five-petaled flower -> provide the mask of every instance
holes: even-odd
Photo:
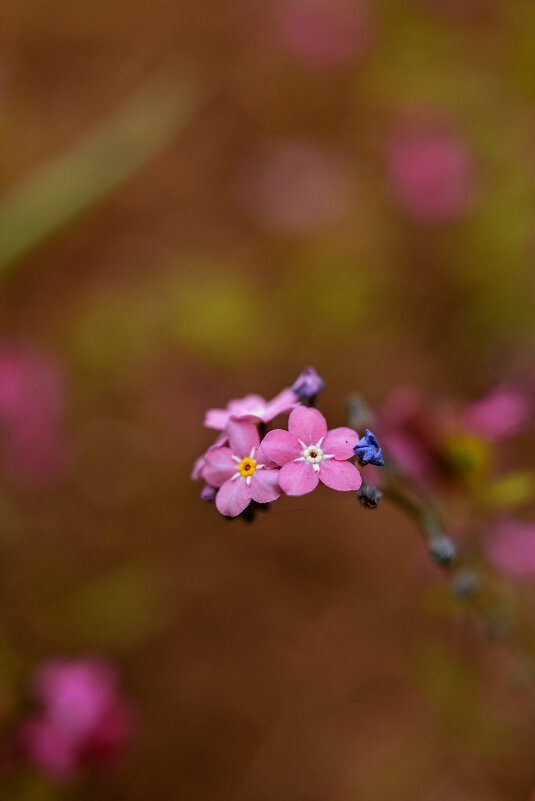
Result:
[[[291,412],[287,431],[278,429],[267,433],[260,447],[265,458],[281,466],[278,478],[281,489],[288,495],[302,495],[314,490],[320,481],[332,489],[343,491],[358,490],[362,482],[358,469],[346,460],[354,456],[353,449],[359,439],[358,435],[353,429],[342,427],[328,431],[326,420],[318,410],[311,408],[299,407]]]
[[[202,473],[203,477],[208,484],[219,488],[215,500],[217,508],[223,515],[233,517],[240,515],[252,500],[263,504],[279,498],[278,471],[262,461],[262,455],[259,451],[260,440],[257,426],[251,421],[230,419],[226,425],[229,446],[210,449],[204,456],[205,463]]]
[[[254,394],[249,394],[242,398],[230,401],[225,409],[214,408],[207,411],[204,422],[206,427],[224,431],[231,418],[243,420],[259,421],[265,423],[269,422],[279,415],[288,413],[300,403],[294,392],[287,387],[271,400],[267,401],[261,396]]]

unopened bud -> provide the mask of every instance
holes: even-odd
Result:
[[[382,497],[382,491],[375,486],[363,484],[357,492],[357,496],[362,505],[367,508],[372,509],[377,507]]]
[[[292,386],[292,390],[300,401],[309,405],[313,405],[318,394],[325,389],[326,383],[317,372],[314,367],[309,366],[304,368]]]
[[[457,550],[455,544],[447,537],[443,535],[434,536],[429,545],[429,550],[430,554],[436,563],[442,567],[450,567],[457,555]]]

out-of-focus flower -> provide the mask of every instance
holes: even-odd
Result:
[[[118,754],[130,734],[133,720],[130,707],[120,694],[116,675],[111,665],[100,659],[89,658],[69,661],[52,661],[44,664],[37,672],[34,682],[34,694],[41,707],[40,711],[23,724],[18,734],[18,741],[25,754],[44,773],[55,779],[69,778],[86,764],[104,764]]]
[[[466,407],[462,407],[450,401],[428,402],[415,390],[408,386],[394,389],[383,408],[378,411],[374,423],[386,454],[407,476],[415,480],[433,483],[467,478],[487,476],[492,460],[492,443],[525,428],[530,421],[531,403],[526,396],[519,392],[503,387],[492,392],[486,397]]]
[[[497,569],[514,578],[533,578],[535,574],[535,524],[523,521],[508,518],[504,518],[495,524],[489,534],[486,546],[488,557]]]
[[[341,491],[358,490],[362,482],[360,474],[356,467],[347,460],[354,456],[353,449],[359,438],[357,433],[349,428],[342,427],[328,431],[326,420],[318,410],[312,408],[300,407],[290,413],[288,431],[278,429],[267,433],[262,443],[261,448],[266,458],[281,466],[279,477],[279,485],[287,495],[303,495],[315,489],[320,480],[328,487]]]
[[[247,217],[267,228],[287,233],[306,234],[321,228],[328,228],[342,221],[348,214],[352,201],[351,165],[341,152],[303,140],[288,140],[268,148],[245,166],[238,178],[235,188],[236,200]]]
[[[279,497],[278,470],[272,469],[267,465],[257,461],[264,456],[259,451],[260,440],[257,426],[251,421],[230,419],[227,425],[226,432],[228,436],[229,446],[209,450],[205,455],[206,464],[203,470],[203,477],[210,485],[219,488],[215,499],[218,510],[225,516],[235,517],[243,512],[252,500],[262,504],[270,502]]]
[[[392,391],[382,409],[378,411],[374,425],[378,431],[379,436],[389,459],[393,461],[411,478],[432,478],[435,471],[434,440],[436,429],[436,423],[423,399],[418,392],[410,387],[398,387]]]
[[[413,217],[424,223],[442,222],[457,219],[467,212],[472,203],[474,195],[474,173],[470,155],[465,144],[457,135],[447,132],[428,130],[424,127],[420,130],[413,130],[398,134],[391,145],[389,156],[389,172],[396,192],[402,204]]]
[[[289,52],[306,67],[319,70],[331,70],[345,67],[354,63],[361,58],[368,48],[371,37],[371,27],[368,13],[361,0],[292,0],[282,10],[279,20],[279,39]]]
[[[66,462],[66,446],[63,430],[64,398],[64,387],[58,371],[55,366],[42,356],[30,350],[8,345],[0,345],[0,432],[2,456],[7,470],[17,481],[30,486],[50,481],[60,473]]]
[[[326,383],[317,372],[314,367],[309,366],[304,368],[292,386],[292,390],[299,400],[304,403],[314,403],[319,393],[325,389]]]
[[[523,430],[529,422],[532,410],[532,405],[528,397],[523,392],[503,386],[497,388],[480,400],[466,407],[461,416],[461,424],[468,430],[489,441],[493,441],[516,434]]]
[[[240,399],[230,401],[225,409],[210,409],[205,415],[204,426],[223,431],[231,418],[256,421],[267,423],[279,415],[287,413],[298,405],[298,399],[291,389],[286,388],[271,400],[267,401],[259,395],[250,394]]]
[[[372,431],[366,429],[365,434],[354,447],[354,451],[362,464],[370,464],[379,467],[384,467],[384,461],[382,455],[382,451],[375,436]]]

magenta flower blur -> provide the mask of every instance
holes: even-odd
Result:
[[[353,448],[358,444],[359,436],[353,429],[342,427],[328,431],[325,418],[317,409],[300,407],[290,413],[288,431],[280,430],[273,430],[266,435],[262,443],[262,451],[265,457],[281,467],[279,478],[280,487],[287,495],[303,495],[315,489],[320,481],[330,488],[341,491],[359,490],[362,482],[359,470],[347,460],[354,456]]]
[[[120,694],[116,674],[111,665],[103,660],[89,658],[74,660],[61,660],[45,663],[37,672],[33,684],[34,694],[41,707],[40,711],[22,725],[18,738],[20,746],[26,755],[42,772],[55,779],[68,779],[85,765],[104,764],[117,755],[124,745],[132,729],[132,713],[130,707]]]
[[[399,198],[409,213],[418,220],[424,223],[448,221],[462,216],[470,207],[474,192],[474,178],[470,156],[464,143],[454,134],[423,129],[400,135],[392,144],[389,159],[390,175]]]
[[[234,193],[237,202],[244,214],[254,222],[268,229],[292,235],[305,235],[337,225],[347,218],[353,201],[352,166],[347,156],[337,149],[305,140],[289,139],[263,148],[243,166],[235,182]]]
[[[513,578],[526,579],[535,577],[535,523],[506,518],[494,524],[486,540],[487,555],[494,566],[503,573]]]
[[[225,516],[234,517],[242,513],[252,500],[258,503],[268,503],[279,497],[278,470],[262,461],[264,455],[259,451],[260,440],[257,426],[250,421],[232,419],[227,423],[228,447],[214,448],[205,454],[206,465],[203,471],[203,479],[212,486],[219,488],[215,500],[218,510]]]
[[[18,482],[27,485],[36,485],[51,481],[64,469],[66,461],[66,444],[63,429],[64,399],[64,388],[58,369],[48,359],[30,350],[4,344],[0,349],[0,432],[3,460],[8,473]]]
[[[521,432],[529,424],[532,412],[532,403],[525,393],[511,387],[500,386],[480,400],[467,406],[462,412],[461,423],[468,430],[489,441],[495,441]]]
[[[205,416],[204,425],[211,428],[223,431],[231,418],[242,420],[257,421],[268,423],[278,416],[289,412],[298,405],[298,400],[292,389],[286,388],[271,400],[267,401],[258,394],[250,394],[240,399],[230,401],[225,409],[209,409]]]
[[[279,31],[280,41],[292,55],[306,67],[318,70],[330,70],[348,66],[360,58],[368,48],[371,36],[371,28],[367,12],[360,0],[294,0],[284,7],[279,22]]]

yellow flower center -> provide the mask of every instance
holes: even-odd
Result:
[[[254,473],[257,469],[256,462],[254,459],[246,457],[242,460],[238,466],[238,470],[241,475],[246,478]]]

